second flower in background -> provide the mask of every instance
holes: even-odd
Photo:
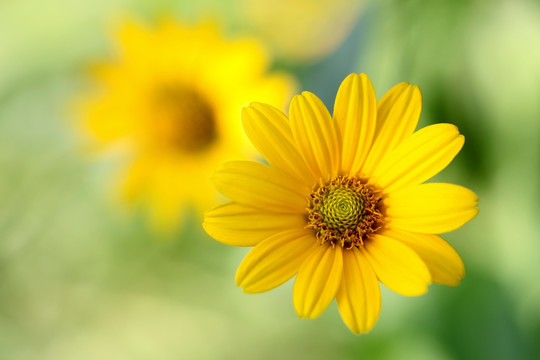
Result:
[[[98,66],[95,77],[99,86],[97,93],[82,102],[83,130],[90,135],[92,144],[100,150],[121,149],[125,166],[121,170],[119,191],[124,200],[141,205],[148,210],[151,221],[155,228],[171,230],[178,226],[187,207],[192,205],[200,212],[215,200],[215,194],[209,179],[217,162],[237,156],[254,155],[253,151],[242,130],[239,115],[241,107],[251,100],[265,101],[281,108],[288,100],[295,83],[288,75],[275,73],[267,75],[268,61],[261,46],[253,40],[227,41],[214,25],[210,24],[189,27],[168,21],[162,23],[155,29],[150,29],[132,22],[124,25],[119,33],[118,53],[116,59]]]

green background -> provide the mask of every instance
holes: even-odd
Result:
[[[425,296],[407,298],[383,289],[383,305],[378,323],[368,335],[354,336],[340,320],[335,303],[317,320],[298,319],[292,306],[292,283],[259,295],[245,295],[234,283],[235,269],[249,249],[229,247],[212,240],[203,232],[195,215],[190,216],[184,229],[167,237],[154,234],[140,213],[116,212],[111,195],[111,178],[117,163],[87,156],[75,131],[72,102],[89,88],[88,68],[93,62],[110,58],[113,41],[107,31],[117,18],[130,14],[152,21],[164,15],[180,19],[218,18],[232,35],[249,32],[239,11],[240,1],[204,1],[200,2],[142,1],[0,0],[0,359],[330,359],[540,359],[540,3],[536,1],[437,1],[387,0],[367,3],[348,38],[334,51],[319,59],[296,61],[280,56],[273,67],[291,72],[298,78],[300,90],[309,90],[319,95],[331,110],[339,83],[351,72],[366,72],[371,78],[379,97],[394,84],[405,80],[420,86],[424,98],[420,127],[437,122],[455,123],[466,138],[465,147],[455,160],[436,180],[466,185],[480,196],[480,215],[464,227],[445,236],[464,258],[467,274],[459,288],[432,285]]]

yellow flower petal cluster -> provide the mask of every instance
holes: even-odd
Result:
[[[371,82],[365,74],[351,74],[342,83],[336,96],[333,117],[315,94],[305,92],[294,97],[289,107],[289,118],[275,107],[255,102],[243,109],[242,118],[245,132],[269,165],[247,161],[227,162],[217,170],[214,180],[216,188],[231,200],[206,212],[203,226],[209,235],[226,244],[237,246],[254,246],[237,269],[236,283],[249,293],[263,292],[278,286],[296,275],[293,291],[293,303],[299,317],[314,318],[320,315],[335,298],[343,320],[354,333],[368,332],[377,320],[381,304],[379,281],[397,293],[410,296],[423,294],[431,282],[456,286],[465,273],[463,262],[455,249],[438,235],[458,228],[477,214],[477,196],[465,187],[444,183],[424,183],[447,166],[462,148],[465,139],[452,124],[433,124],[415,132],[421,110],[421,95],[418,87],[405,83],[397,84],[378,101]]]
[[[289,76],[280,73],[266,74],[269,63],[259,43],[249,39],[230,41],[224,38],[214,24],[187,26],[166,20],[155,28],[147,28],[134,22],[127,22],[119,31],[117,60],[96,66],[95,76],[99,90],[96,95],[85,99],[81,108],[83,130],[89,135],[94,146],[101,150],[121,149],[126,156],[125,165],[121,175],[121,193],[124,199],[139,203],[149,211],[151,220],[159,229],[171,229],[178,225],[186,208],[193,206],[201,213],[215,201],[215,192],[210,181],[216,163],[235,157],[253,156],[255,152],[241,127],[239,109],[255,98],[279,107],[284,106],[292,94],[294,82]]]

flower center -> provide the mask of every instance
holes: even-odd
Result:
[[[327,184],[316,187],[310,195],[310,205],[308,209],[308,222],[307,227],[315,230],[317,238],[323,243],[329,242],[334,246],[338,244],[347,249],[363,246],[369,235],[377,231],[381,227],[382,215],[380,208],[380,195],[373,187],[363,183],[358,179],[339,176]]]
[[[336,229],[342,232],[348,229],[354,228],[363,214],[364,210],[363,199],[360,195],[350,188],[339,188],[330,188],[325,196],[323,197],[320,209],[323,219],[331,228]]]
[[[212,107],[206,99],[194,89],[188,86],[176,84],[161,87],[156,91],[152,116],[156,121],[151,125],[155,133],[155,140],[168,147],[184,153],[196,153],[209,147],[214,141],[217,135],[216,122],[214,112]]]

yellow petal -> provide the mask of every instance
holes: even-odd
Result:
[[[358,334],[369,331],[375,324],[379,315],[381,304],[381,296],[379,284],[376,275],[365,256],[360,250],[355,248],[343,252],[343,275],[341,284],[336,296],[339,311],[343,320],[346,324],[354,333]]]
[[[154,34],[141,23],[130,20],[132,21],[127,21],[117,28],[116,32],[123,50],[126,54],[126,58],[129,58],[129,55],[140,55],[144,50],[148,50],[144,47],[151,42]]]
[[[313,232],[300,227],[299,228],[278,233],[262,241],[247,254],[237,271],[236,278],[237,285],[242,287],[245,292],[252,293],[267,291],[280,285],[292,278],[298,271],[303,263],[319,246]]]
[[[365,244],[363,251],[380,281],[391,290],[406,296],[415,296],[423,294],[427,291],[427,287],[431,282],[431,275],[426,265],[420,257],[415,252],[405,245],[398,241],[381,235],[373,235]]]
[[[298,315],[303,318],[314,318],[320,315],[328,306],[335,296],[341,282],[343,266],[342,246],[333,247],[326,244],[317,246],[315,250],[303,264],[298,273],[293,290],[293,302]]]
[[[442,233],[455,230],[473,218],[478,212],[477,206],[478,198],[471,190],[454,184],[436,183],[428,183],[406,188],[398,192],[389,194],[383,201],[386,211],[389,227],[409,231],[423,233]]]
[[[81,124],[86,128],[82,129],[89,132],[98,141],[95,145],[98,151],[101,146],[107,146],[116,141],[128,138],[132,135],[135,128],[135,122],[133,118],[126,115],[124,106],[121,99],[108,98],[104,96],[91,101],[83,102],[77,105],[81,113],[85,114],[85,123]]]
[[[453,286],[459,285],[460,281],[465,275],[465,270],[463,262],[456,250],[447,242],[438,235],[414,233],[389,229],[383,232],[382,234],[393,239],[398,240],[406,245],[416,252],[422,259],[428,267],[432,277],[432,281],[436,283]]]
[[[377,104],[377,120],[376,135],[380,132],[383,126],[388,118],[390,113],[394,108],[398,99],[404,94],[408,91],[411,86],[410,84],[405,82],[401,82],[394,86],[384,94]]]
[[[224,164],[217,170],[214,179],[214,183],[219,192],[236,202],[256,208],[285,213],[303,213],[307,204],[306,197],[308,193],[302,194],[297,184],[297,180],[285,173],[269,166],[259,163],[248,161],[232,161]]]
[[[376,95],[370,80],[365,74],[350,74],[342,83],[338,91],[335,102],[334,111],[334,118],[337,122],[339,126],[343,143],[341,167],[345,173],[356,173],[361,167],[370,149],[375,131],[377,118],[377,104]]]
[[[154,173],[155,169],[152,165],[155,164],[149,156],[140,156],[124,169],[121,175],[119,175],[120,178],[119,183],[120,189],[119,193],[123,200],[133,204],[141,195],[145,191],[145,187],[147,186],[150,179]]]
[[[244,128],[246,133],[255,147],[262,155],[267,160],[269,164],[294,176],[299,179],[302,183],[310,188],[314,185],[315,180],[303,159],[296,148],[291,129],[289,125],[287,117],[279,110],[269,105],[258,103],[253,103],[242,110],[242,119]]]
[[[331,117],[327,109],[320,99],[315,95],[309,92],[303,92],[302,95],[296,95],[292,100],[289,111],[291,128],[298,148],[305,161],[314,174],[317,178],[326,179],[337,176],[337,172],[339,168],[339,138],[337,124]]]
[[[234,246],[253,246],[272,235],[289,229],[302,228],[306,225],[303,215],[297,214],[288,214],[272,213],[248,206],[232,202],[226,202],[206,212],[204,218],[203,227],[208,234],[215,239],[226,244]]]
[[[391,192],[409,185],[414,185],[419,184],[429,179],[438,173],[447,166],[462,148],[464,141],[464,137],[459,134],[458,130],[454,125],[448,124],[435,124],[421,129],[405,140],[389,154],[384,158],[373,174],[373,180],[387,192]]]
[[[377,118],[377,127],[374,142],[368,156],[362,169],[362,173],[367,176],[373,173],[374,169],[380,164],[383,158],[406,138],[413,134],[418,122],[420,116],[422,104],[421,94],[418,87],[405,83],[400,83],[388,91],[378,103]]]

